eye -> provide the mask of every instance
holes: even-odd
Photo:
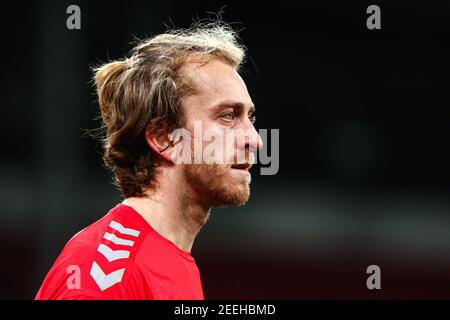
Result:
[[[229,112],[224,114],[223,113],[222,118],[228,121],[231,121],[235,119],[235,117],[234,112]]]
[[[256,120],[256,116],[254,112],[250,114],[249,113],[249,118],[252,124],[255,124]]]

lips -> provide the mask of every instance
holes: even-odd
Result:
[[[232,169],[246,170],[247,171],[251,168],[252,164],[248,163],[243,163],[245,164],[236,164],[231,166]]]

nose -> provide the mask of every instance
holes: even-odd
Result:
[[[261,137],[255,128],[252,122],[248,119],[243,123],[243,132],[244,134],[237,137],[237,147],[240,149],[247,149],[251,152],[255,152],[262,148],[263,147],[263,143]]]

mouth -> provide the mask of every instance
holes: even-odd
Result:
[[[236,164],[231,166],[232,169],[247,171],[252,167],[252,164],[248,163],[243,163],[245,164]]]

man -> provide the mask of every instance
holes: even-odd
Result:
[[[245,204],[250,196],[250,175],[248,170],[254,160],[253,153],[262,147],[262,141],[254,126],[254,107],[244,82],[237,72],[244,58],[244,48],[238,44],[234,33],[225,24],[211,24],[186,30],[171,31],[141,42],[127,59],[108,63],[95,70],[95,82],[105,131],[103,159],[106,165],[114,174],[116,183],[124,197],[124,201],[113,208],[102,218],[73,237],[67,244],[46,277],[35,299],[204,299],[198,268],[190,252],[196,236],[208,219],[212,207]],[[215,138],[214,148],[210,149],[211,139],[197,133],[198,126],[204,132]],[[183,128],[185,134],[176,136],[175,131]],[[205,153],[206,148],[215,152]]]

